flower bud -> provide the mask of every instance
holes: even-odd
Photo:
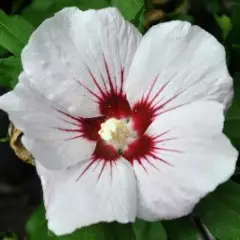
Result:
[[[22,136],[22,132],[18,129],[13,126],[13,124],[10,124],[9,127],[8,132],[10,139],[10,146],[14,151],[15,153],[18,157],[19,158],[25,162],[29,164],[34,165],[34,162],[33,157],[29,151],[25,148],[21,141]]]

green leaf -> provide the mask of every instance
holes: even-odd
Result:
[[[101,224],[96,224],[89,227],[85,227],[79,230],[78,230],[71,234],[60,237],[57,237],[57,239],[62,240],[80,240],[78,239],[85,240],[104,240],[111,239],[115,240],[116,239],[114,234],[112,231],[112,229],[109,229],[109,233],[107,230],[105,224],[99,223]]]
[[[230,138],[232,142],[236,147],[240,146],[240,73],[236,73],[234,76],[234,97],[233,102],[227,113],[225,120],[224,129],[224,133]]]
[[[29,38],[29,37],[33,31],[33,29],[30,23],[29,23],[21,17],[16,15],[14,16],[9,16],[5,14],[1,9],[0,12],[0,45],[12,53],[17,56],[19,56],[23,48],[26,44]]]
[[[230,0],[226,1],[226,3],[227,7],[231,10],[233,10],[237,7],[240,6],[240,0]]]
[[[144,23],[144,19],[145,21],[144,17],[145,9],[146,8],[142,7],[139,12],[131,22],[134,25],[138,28],[141,33],[144,33],[146,29],[145,30]]]
[[[0,86],[10,88],[8,89],[12,89],[15,86],[17,82],[18,76],[20,73],[22,68],[21,67],[20,59],[17,57],[12,56],[4,59],[0,59]]]
[[[65,7],[75,6],[82,10],[93,9],[99,9],[111,6],[119,8],[119,9],[126,19],[130,20],[134,20],[144,7],[144,0],[126,0],[128,1],[122,0],[86,0],[88,1],[80,0],[67,0],[69,1],[63,0],[33,0],[31,4],[22,11],[22,16],[36,26],[38,26],[43,20],[52,16],[56,12],[60,10]]]
[[[232,45],[240,45],[240,13],[239,15],[240,9],[240,4],[235,6],[232,12],[232,17],[231,19],[233,27],[232,26],[231,37],[231,41]]]
[[[239,147],[240,145],[240,106],[238,102],[234,99],[233,103],[228,112],[226,116],[226,119],[224,125],[224,132],[230,139],[233,144],[237,147]]]
[[[233,102],[227,113],[226,118],[226,122],[233,120],[240,120],[240,106],[235,97],[233,101]]]
[[[236,99],[235,98],[230,108],[227,113],[226,118],[224,125],[224,133],[233,141],[237,144],[240,144],[240,128],[239,130],[240,122],[240,106]]]
[[[162,222],[164,227],[166,230],[169,240],[195,240],[197,239],[199,235],[197,230],[196,229],[196,228],[192,222],[191,222],[189,217],[186,217],[178,219],[169,221],[164,221]]]
[[[111,0],[111,5],[115,7],[119,8],[119,9],[124,17],[128,20],[130,21],[134,19],[135,19],[136,16],[141,10],[144,6],[144,0]]]
[[[226,40],[229,34],[232,29],[232,23],[230,17],[229,17],[225,15],[219,16],[215,14],[214,17],[217,23],[221,29],[222,31],[222,37],[225,41]]]
[[[33,24],[33,25],[38,26],[43,20],[52,16],[57,12],[66,7],[70,7],[75,6],[82,10],[93,9],[99,9],[107,7],[110,3],[108,2],[111,0],[71,0],[65,1],[67,0],[33,0],[31,4],[26,7],[22,12],[22,16]]]
[[[109,229],[112,229],[113,232],[116,240],[136,240],[135,234],[133,230],[132,224],[121,224],[114,222],[107,225],[105,226]]]
[[[135,232],[136,238],[136,240],[167,240],[167,236],[165,231],[163,227],[161,222],[148,222],[141,220],[137,219],[133,225],[133,228]]]
[[[195,212],[200,218],[203,223],[216,238],[227,240],[235,240],[239,239],[240,233],[240,226],[239,228],[240,220],[240,206],[239,202],[240,196],[240,185],[232,181],[228,181],[228,182],[218,187],[216,191],[210,194],[200,202],[196,208]]]
[[[238,176],[239,174],[240,176],[240,167],[236,167],[236,169],[234,175]]]
[[[216,13],[220,11],[221,9],[221,4],[222,6],[221,0],[204,0],[204,4],[206,9],[211,13]]]
[[[50,238],[47,227],[47,222],[45,218],[45,210],[43,204],[41,204],[39,208],[36,210],[28,221],[26,226],[26,230],[28,234],[28,239],[31,240],[53,239],[55,238]]]
[[[30,218],[27,223],[26,228],[28,235],[28,240],[109,240],[135,240],[135,236],[131,224],[120,224],[115,222],[109,223],[103,223],[95,224],[91,226],[82,228],[70,234],[62,236],[57,236],[48,230],[47,223],[45,216],[45,211],[43,203]]]
[[[18,238],[16,234],[14,233],[5,233],[7,234],[0,232],[0,239],[5,240],[18,240]]]
[[[9,52],[7,50],[1,46],[0,47],[0,58],[3,58],[9,56]]]

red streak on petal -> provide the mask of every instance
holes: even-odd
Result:
[[[108,93],[107,85],[105,80],[102,74],[100,74],[101,78],[102,81],[104,86],[105,92],[106,93]]]
[[[56,128],[56,129],[66,132],[79,132],[77,133],[81,132],[80,128],[78,129],[74,129],[60,128]]]
[[[96,147],[93,153],[93,157],[94,161],[104,160],[105,161],[113,161],[117,160],[120,156],[116,150],[110,145],[106,144],[103,140],[99,140],[97,143]]]
[[[166,137],[165,135],[169,133],[171,131],[169,130],[166,131],[160,134],[153,136],[152,137],[154,141],[155,145],[155,147],[153,148],[157,149],[158,147],[157,143],[158,144],[164,142],[173,141],[171,140],[175,140],[178,138],[174,137]],[[162,138],[163,137],[165,138]]]
[[[145,170],[143,163],[145,163],[145,162],[151,165],[157,169],[156,166],[155,167],[152,161],[150,164],[150,160],[148,158],[150,157],[156,160],[159,160],[169,165],[171,165],[170,163],[156,155],[155,150],[156,152],[156,145],[157,145],[154,139],[150,136],[146,135],[142,135],[142,136],[128,146],[128,148],[124,151],[123,156],[126,160],[127,159],[132,165],[134,161],[137,161]]]
[[[68,120],[62,119],[64,118],[57,117],[58,119],[73,126],[80,127],[79,122],[72,122]]]
[[[148,93],[147,97],[138,102],[133,106],[132,113],[133,126],[139,135],[145,134],[144,133],[148,127],[156,117],[160,115],[168,112],[180,107],[184,105],[184,104],[179,105],[166,109],[163,108],[168,105],[168,104],[176,99],[181,93],[175,95],[162,103],[158,102],[154,106],[153,103],[156,97],[156,94],[153,99],[149,100],[149,93]],[[166,84],[156,93],[159,94],[165,88]]]
[[[110,71],[110,69],[106,60],[105,56],[103,54],[103,59],[105,68],[107,75],[107,80],[105,80],[102,76],[102,79],[104,83],[105,91],[107,88],[106,82],[107,82],[110,89],[103,94],[102,95],[101,99],[98,100],[100,113],[105,116],[111,118],[111,117],[118,118],[124,118],[130,116],[131,112],[131,109],[126,97],[125,93],[123,92],[124,74],[124,70],[125,69],[121,68],[120,77],[120,86],[117,86],[116,82],[111,78],[117,76],[111,76]]]
[[[155,95],[153,97],[150,102],[151,106],[152,105],[158,96],[159,96],[169,83],[170,82],[167,82],[160,88],[159,89]],[[154,80],[153,86],[154,86],[156,81],[157,81],[158,77]],[[150,92],[149,92],[148,97],[147,95],[146,101],[148,101]],[[151,90],[150,91],[152,91],[152,87]]]
[[[140,135],[144,134],[144,133],[150,124],[152,123],[154,115],[154,112],[149,104],[145,101],[140,101],[135,104],[132,109],[132,115],[131,115],[133,122],[133,127],[136,132]]]
[[[169,130],[165,131],[162,133],[151,137],[155,140],[169,133],[171,131]]]
[[[112,94],[110,94],[104,98],[99,102],[100,113],[105,116],[110,117],[120,118],[129,117],[131,114],[131,109],[129,104],[127,100],[125,95],[121,95],[116,93]]]
[[[91,89],[82,82],[78,80],[77,81],[81,86],[95,98],[95,103],[99,104],[99,108],[100,114],[109,117],[122,118],[129,117],[131,113],[131,109],[129,104],[126,98],[126,94],[123,92],[124,76],[124,68],[119,68],[121,69],[120,73],[120,82],[118,87],[116,80],[116,75],[111,76],[111,70],[105,57],[103,53],[103,61],[107,78],[108,79],[104,79],[103,75],[104,74],[100,73],[101,78],[99,81],[93,74],[88,66],[86,66],[89,75],[92,80],[92,82],[96,87],[96,92]],[[102,82],[102,87],[100,83],[100,82]]]
[[[83,138],[84,137],[83,134],[79,134],[81,135],[76,135],[76,136],[64,139],[65,141],[74,140],[79,138]]]
[[[99,173],[98,180],[99,180],[104,170],[107,163],[110,163],[111,168],[112,167],[112,163],[116,161],[120,156],[116,150],[111,146],[107,144],[102,140],[101,140],[99,141],[98,141],[95,149],[93,153],[92,158],[94,162],[99,162],[99,160],[102,164],[102,167]],[[112,173],[112,168],[111,170],[111,175]]]
[[[90,75],[94,83],[97,87],[99,91],[99,93],[100,91],[102,98],[105,94],[103,90],[100,86],[98,82],[88,67],[89,76]]]
[[[110,164],[112,167],[112,163],[116,161],[120,156],[116,150],[111,146],[107,144],[102,140],[99,140],[93,153],[89,163],[78,178],[77,180],[84,175],[89,168],[95,163],[99,164],[102,163],[102,167],[99,173],[98,180],[99,180],[104,170],[107,163],[111,163]]]
[[[145,101],[149,101],[149,98],[152,92],[153,88],[155,85],[158,78],[158,75],[154,80],[152,84],[151,85],[150,90],[149,90],[147,95],[145,99],[147,100]]]
[[[142,97],[142,99],[135,104],[132,109],[132,114],[133,126],[135,130],[140,135],[144,134],[144,133],[148,127],[152,122],[156,116],[156,112],[159,110],[158,106],[154,106],[154,102],[156,99],[158,97],[168,84],[170,82],[165,83],[154,95],[153,97],[149,97],[152,93],[154,87],[158,79],[158,76],[156,76],[151,85],[150,89],[147,94],[146,97]]]
[[[76,121],[77,122],[81,121],[81,117],[77,117],[73,116],[70,114],[64,111],[59,109],[55,109],[55,110],[63,115],[68,118]]]
[[[164,138],[166,139],[161,139],[154,142],[156,143],[160,143],[169,141],[178,139],[176,138]]]
[[[100,172],[98,176],[98,180],[99,180],[104,170],[107,163],[106,161],[103,161],[102,166]]]
[[[101,127],[101,124],[107,119],[103,116],[91,118],[84,118],[72,116],[72,115],[61,110],[56,109],[57,111],[67,118],[67,119],[63,119],[59,118],[65,123],[68,123],[74,125],[75,127],[76,128],[58,127],[54,127],[57,129],[64,132],[77,133],[77,135],[66,139],[64,140],[71,140],[79,138],[84,138],[90,141],[97,141],[100,139],[100,135],[98,133]],[[76,121],[72,123],[69,119]]]
[[[98,141],[100,139],[100,135],[98,133],[101,127],[101,124],[107,119],[103,116],[99,117],[91,118],[86,118],[82,119],[81,124],[81,131],[84,137],[85,138],[91,141]]]
[[[120,89],[119,94],[122,95],[123,95],[123,90],[124,76],[124,69],[123,68],[121,69],[120,82],[121,80],[120,85]]]
[[[100,93],[100,95],[95,93],[89,88],[82,83],[82,82],[78,80],[77,82],[87,91],[99,101],[100,99],[101,101],[101,97],[102,97]]]
[[[159,78],[156,76],[151,85],[149,90],[146,95],[141,98],[133,107],[132,112],[133,126],[135,130],[140,135],[144,134],[144,133],[148,127],[156,117],[160,115],[168,112],[180,107],[184,105],[185,104],[179,104],[175,106],[170,107],[166,107],[177,98],[184,92],[188,89],[185,89],[176,94],[168,99],[166,99],[162,98],[157,100],[157,99],[168,85],[170,81],[167,82],[161,86],[153,96],[151,96],[154,88]]]
[[[163,108],[163,111],[159,111],[157,110],[154,115],[154,118],[160,115],[171,111],[180,107],[184,106],[186,104],[180,104],[182,105],[175,106],[171,108],[166,109],[164,110]],[[160,108],[159,110],[161,110]]]
[[[126,159],[132,164],[133,164],[133,161],[136,160],[141,164],[141,161],[148,156],[152,152],[154,145],[154,140],[150,137],[147,135],[142,135],[142,136],[128,146],[128,148],[124,151],[123,156]]]
[[[160,110],[161,109],[174,100],[179,96],[182,94],[180,93],[179,93],[175,95],[169,99],[162,103],[160,103],[156,104],[153,108],[154,112],[156,112]]]
[[[105,67],[105,68],[107,75],[110,88],[110,92],[113,94],[115,92],[113,82],[111,78],[110,71],[108,64],[104,55],[103,54],[103,59]]]
[[[95,161],[91,160],[87,166],[82,172],[78,178],[75,180],[77,181],[85,174],[87,170],[89,170],[91,166],[95,163]]]
[[[149,164],[154,168],[159,171],[159,170],[147,157],[143,160],[146,161],[147,161],[148,165]],[[147,173],[146,167],[144,167],[144,169],[146,172]],[[140,165],[144,166],[143,163]]]
[[[157,160],[161,161],[170,166],[174,166],[168,162],[162,158],[161,158],[155,154],[151,153],[149,155],[155,159],[156,160]]]
[[[171,152],[182,153],[184,152],[174,149],[165,148],[159,147],[154,147],[153,149],[155,150],[166,151]]]

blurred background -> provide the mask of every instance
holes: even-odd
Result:
[[[240,73],[240,0],[196,0],[192,1],[182,0],[141,0],[146,5],[137,12],[135,17],[130,19],[143,33],[154,24],[173,19],[179,19],[189,21],[199,25],[214,35],[226,47],[228,64],[230,72],[234,79],[236,96],[233,105],[228,113],[226,118],[225,129],[226,134],[230,137],[235,146],[240,150],[240,110],[238,102],[240,99],[239,89]],[[7,236],[11,237],[17,235],[19,239],[25,239],[25,223],[31,214],[41,202],[42,196],[40,182],[36,173],[34,166],[26,163],[18,158],[10,146],[8,136],[9,121],[7,116],[4,112],[0,111],[0,240]],[[9,15],[19,14],[32,24],[33,28],[37,27],[45,18],[49,17],[55,12],[66,6],[71,6],[76,5],[83,9],[87,9],[82,0],[0,0],[0,9]],[[15,83],[21,68],[20,64],[14,69],[7,65],[10,69],[6,73],[6,68],[1,69],[0,63],[0,96],[8,91]],[[10,52],[0,47],[0,59],[6,59],[12,56]],[[202,239],[211,239],[204,232],[197,218],[194,226],[204,233],[202,233]],[[240,183],[239,170],[237,169],[233,179],[235,182]],[[5,84],[5,79],[10,79],[12,84]],[[16,140],[16,144],[21,141],[21,133]],[[105,2],[112,2],[112,0],[105,0]],[[102,8],[101,3],[97,7]],[[128,18],[128,13],[124,16]]]
[[[0,145],[0,239],[4,239],[2,237],[8,235],[11,236],[13,232],[23,239],[25,226],[26,221],[32,212],[39,205],[41,201],[41,189],[39,180],[36,174],[35,168],[29,164],[27,164],[20,160],[18,158],[10,147],[8,142],[2,143]],[[9,122],[6,114],[1,111],[0,114],[0,136],[6,136],[7,134],[6,130],[8,129]],[[7,89],[0,89],[0,94],[4,93]]]
[[[2,140],[0,143],[0,239],[24,239],[25,235],[25,224],[31,213],[38,207],[41,202],[42,196],[40,182],[35,170],[35,167],[20,160],[16,155],[9,145],[9,141],[4,141],[8,133],[9,121],[6,113],[0,110],[0,137]],[[22,1],[17,0],[13,1],[9,0],[0,0],[0,9],[9,14],[19,13],[23,9],[30,4],[31,1],[26,0]],[[2,48],[0,48],[0,57],[5,58],[11,56],[11,54]],[[0,87],[0,96],[6,92],[10,90],[6,87]],[[1,66],[0,69],[0,74],[1,73]]]

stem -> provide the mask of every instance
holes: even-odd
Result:
[[[212,240],[211,235],[210,237],[208,232],[201,222],[200,219],[193,217],[192,218],[193,224],[195,225],[199,233],[203,240]]]

